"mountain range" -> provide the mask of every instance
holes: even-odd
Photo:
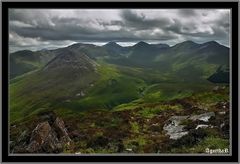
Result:
[[[11,80],[10,93],[11,97],[13,97],[12,102],[11,111],[16,118],[20,115],[28,115],[43,108],[54,108],[62,104],[69,106],[74,109],[83,110],[87,108],[112,108],[122,103],[126,103],[139,98],[147,91],[146,88],[152,85],[156,85],[164,83],[218,83],[229,83],[229,48],[219,44],[214,41],[198,44],[191,41],[186,41],[175,45],[171,47],[166,44],[149,44],[142,41],[132,46],[123,47],[114,42],[110,42],[102,46],[98,46],[90,44],[77,43],[64,48],[52,50],[30,51],[28,50],[20,51],[10,54],[10,76]],[[70,101],[72,103],[65,103]]]
[[[149,44],[142,41],[132,46],[123,47],[114,42],[110,42],[102,46],[90,44],[77,43],[69,46],[53,50],[30,51],[26,50],[10,53],[10,83],[9,87],[10,103],[10,148],[13,153],[113,153],[200,153],[204,153],[207,147],[226,149],[229,145],[229,48],[214,41],[198,44],[191,41],[187,41],[171,46],[164,44]]]
[[[54,50],[45,50],[33,52],[28,50],[19,51],[14,53],[10,54],[10,79],[20,75],[28,72],[34,70],[38,69],[42,67],[52,60],[52,59],[60,54],[67,54],[67,51],[76,51],[73,53],[84,53],[90,58],[96,60],[101,59],[108,63],[126,66],[132,66],[144,68],[145,67],[151,68],[155,68],[160,71],[165,72],[175,72],[191,68],[195,69],[203,76],[209,76],[214,73],[217,69],[216,67],[223,66],[228,66],[229,60],[229,48],[219,44],[214,41],[207,42],[202,44],[198,44],[191,41],[186,41],[175,45],[171,47],[166,44],[149,44],[142,41],[134,45],[127,47],[123,47],[114,42],[110,42],[103,46],[97,46],[90,44],[86,44],[78,43],[67,47]],[[208,68],[205,67],[207,64]]]

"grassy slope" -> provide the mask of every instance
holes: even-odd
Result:
[[[220,132],[214,129],[214,132],[204,132],[209,134],[201,141],[193,145],[171,146],[171,142],[164,134],[161,129],[165,120],[172,115],[186,115],[186,112],[190,112],[180,103],[173,102],[177,99],[181,101],[190,103],[194,105],[207,107],[208,111],[219,110],[214,107],[216,103],[224,101],[229,101],[228,94],[228,87],[222,92],[216,93],[211,90],[215,86],[209,82],[201,83],[182,83],[164,82],[162,77],[160,77],[158,73],[149,71],[147,80],[142,80],[147,71],[137,68],[116,67],[112,65],[106,65],[97,69],[101,75],[99,79],[94,83],[94,86],[88,88],[86,97],[81,98],[68,96],[70,102],[58,103],[60,105],[50,105],[56,103],[53,98],[43,99],[37,103],[30,102],[36,98],[31,96],[46,96],[48,92],[37,93],[27,96],[20,95],[19,99],[12,99],[11,105],[20,106],[19,113],[11,113],[11,118],[16,120],[11,123],[17,125],[17,129],[12,130],[11,139],[12,141],[25,129],[32,129],[36,126],[39,119],[38,114],[44,111],[53,111],[59,116],[63,118],[70,131],[78,131],[87,138],[73,139],[74,146],[63,151],[66,153],[73,153],[77,152],[86,153],[117,153],[116,148],[120,141],[125,149],[131,149],[137,153],[163,152],[178,153],[204,153],[209,144],[211,148],[224,148],[228,147],[228,140],[223,138]],[[32,75],[11,83],[13,97],[17,89],[24,86],[27,81],[32,80],[31,82],[41,80],[36,78],[37,74]],[[28,112],[24,112],[26,107],[30,110],[34,112],[27,116]],[[205,110],[199,109],[191,112],[203,113]],[[111,141],[104,141],[104,137],[111,139]],[[69,95],[61,89],[61,94]],[[153,124],[159,124],[158,127],[153,127]],[[56,98],[58,94],[50,95]],[[101,142],[108,142],[102,146]],[[18,117],[23,119],[17,121]],[[156,79],[152,81],[151,77]],[[27,104],[18,104],[21,102]],[[48,91],[53,93],[53,90]]]
[[[95,81],[97,75],[87,75],[83,78],[71,80],[68,78],[54,77],[56,74],[50,74],[46,75],[40,71],[37,71],[31,74],[15,79],[11,81],[10,90],[11,102],[10,100],[11,111],[11,121],[17,120],[32,113],[36,113],[40,111],[49,109],[51,110],[61,108],[70,109],[76,111],[82,111],[98,109],[111,109],[129,105],[139,102],[149,103],[186,97],[196,92],[213,88],[212,84],[207,82],[200,84],[193,83],[173,82],[170,76],[163,76],[157,71],[150,69],[123,67],[103,63],[98,69],[99,77],[97,81]],[[84,89],[85,96],[81,97],[75,95]],[[58,79],[58,81],[52,80],[50,79]],[[90,86],[88,85],[94,83]]]
[[[35,112],[47,109],[53,109],[56,104],[60,104],[69,99],[70,98],[74,97],[77,93],[81,91],[85,88],[89,87],[89,84],[94,82],[97,78],[98,75],[94,73],[92,74],[86,74],[84,79],[79,77],[72,79],[67,78],[61,77],[54,77],[60,75],[53,74],[49,74],[45,75],[42,71],[37,71],[33,73],[23,77],[16,80],[15,79],[11,82],[10,87],[10,111],[11,121],[17,120],[22,118],[34,112]],[[59,80],[52,80],[57,79]]]
[[[45,75],[43,72],[39,71],[34,72],[26,76],[19,77],[11,81],[10,90],[10,108],[11,122],[22,118],[27,115],[32,113],[36,113],[42,110],[49,109],[53,109],[61,107],[77,111],[82,111],[92,109],[100,109],[98,108],[110,109],[114,106],[118,105],[122,103],[126,103],[138,98],[140,97],[139,89],[144,88],[146,85],[144,81],[138,78],[133,77],[120,73],[117,68],[111,65],[107,65],[98,67],[98,74],[100,74],[100,79],[97,74],[86,74],[83,78],[71,79],[63,77],[55,77],[55,74],[49,74]],[[85,91],[83,92],[87,95],[82,97],[78,97],[75,95],[81,91]],[[52,79],[59,79],[56,81]]]

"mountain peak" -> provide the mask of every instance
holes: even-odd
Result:
[[[17,51],[10,54],[32,54],[34,52],[30,50],[19,50],[21,51]]]
[[[140,47],[147,47],[151,45],[145,42],[141,41],[137,43],[132,47],[142,48]]]
[[[167,44],[164,44],[161,43],[157,44],[150,44],[158,48],[167,48],[171,47]]]
[[[149,44],[143,41],[141,41],[136,44],[137,45],[149,45]]]
[[[198,44],[190,40],[187,40],[181,43],[182,44]]]
[[[71,72],[71,70],[73,70],[83,72],[92,70],[96,70],[96,68],[97,64],[86,55],[84,53],[77,51],[69,50],[65,49],[67,50],[62,51],[62,53],[58,55],[45,66],[44,70],[54,70],[58,69],[58,70]]]
[[[179,48],[181,47],[182,48],[193,48],[199,45],[199,44],[196,43],[190,40],[186,40],[188,41],[185,41],[181,43],[179,43],[172,47]]]
[[[218,42],[214,41],[211,41],[203,43],[203,45],[209,45],[216,46],[220,45]]]
[[[115,42],[111,41],[109,42],[103,46],[106,47],[111,47],[109,46],[114,47],[122,47],[120,45]]]
[[[107,45],[119,45],[115,42],[111,41],[106,44]]]

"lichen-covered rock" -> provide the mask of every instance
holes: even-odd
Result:
[[[26,150],[28,151],[26,152],[32,153],[36,153],[41,151],[41,147],[39,143],[37,141],[33,140],[28,146]]]
[[[194,121],[195,123],[197,120],[205,122],[208,122],[211,117],[215,117],[215,113],[213,112],[207,112],[209,113],[204,113],[199,115],[185,116],[173,116],[169,119],[168,120],[165,124],[163,128],[166,132],[166,134],[170,136],[170,139],[176,140],[188,134],[190,129],[195,129],[211,127],[210,125],[205,125],[207,124],[202,125],[200,124],[195,126],[196,128],[190,126],[191,128],[189,129],[189,126],[187,126],[182,124],[184,120],[185,121],[189,121],[188,120],[192,122],[193,124],[191,125],[194,125]]]
[[[210,112],[206,113],[198,115],[194,115],[189,118],[194,121],[196,120],[200,120],[205,122],[209,122],[208,121],[210,118],[215,116],[215,113],[213,112]]]
[[[175,140],[180,138],[185,135],[189,132],[184,130],[184,125],[180,125],[181,121],[182,121],[188,118],[188,116],[172,116],[167,122],[164,126],[163,128],[166,132],[167,130],[167,135],[169,135],[171,140],[172,139]]]
[[[53,131],[51,131],[47,137],[45,141],[42,145],[43,146],[41,146],[44,151],[44,152],[49,153],[59,153],[63,151],[63,145],[62,145],[57,137],[57,134]]]
[[[71,139],[70,139],[66,128],[65,127],[64,121],[60,118],[58,116],[53,124],[53,127],[60,138],[61,141],[65,143],[67,143],[71,141]]]
[[[37,127],[32,131],[31,140],[30,138],[30,143],[32,142],[36,142],[41,145],[42,144],[43,144],[45,140],[48,136],[51,130],[51,127],[47,121],[42,123],[41,123],[37,125]]]
[[[71,140],[68,134],[63,121],[61,118],[57,117],[52,126],[51,127],[48,121],[43,122],[38,124],[34,130],[33,129],[29,143],[29,144],[26,149],[27,152],[30,153],[58,153],[62,152],[65,144],[69,145]]]

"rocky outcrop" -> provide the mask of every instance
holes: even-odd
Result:
[[[195,127],[194,124],[195,121],[202,121],[206,123],[208,122],[211,117],[215,117],[215,113],[213,112],[209,112],[198,115],[186,116],[173,116],[168,119],[164,125],[163,129],[166,131],[166,135],[169,135],[170,139],[176,140],[188,134],[190,129],[196,129],[211,127],[209,128],[214,127],[206,124],[197,124]],[[190,125],[187,125],[183,123],[185,122],[189,122],[187,123],[192,125],[194,126],[190,126],[192,128],[185,128]]]
[[[45,121],[38,124],[32,132],[29,140],[27,145],[18,146],[16,150],[15,148],[15,153],[19,152],[30,153],[59,153],[63,151],[65,145],[69,145],[71,141],[66,128],[65,127],[64,122],[61,118],[57,117],[54,122],[53,124],[49,123],[49,121]]]
[[[215,116],[215,113],[213,112],[210,112],[206,113],[198,115],[194,115],[189,118],[194,121],[198,120],[206,122],[208,122],[208,121],[210,118]]]
[[[180,123],[184,120],[188,118],[188,116],[172,116],[167,122],[164,126],[163,128],[166,132],[166,134],[170,136],[170,139],[174,139],[175,140],[182,137],[183,136],[189,133],[183,129],[184,127],[184,125],[180,125]]]

